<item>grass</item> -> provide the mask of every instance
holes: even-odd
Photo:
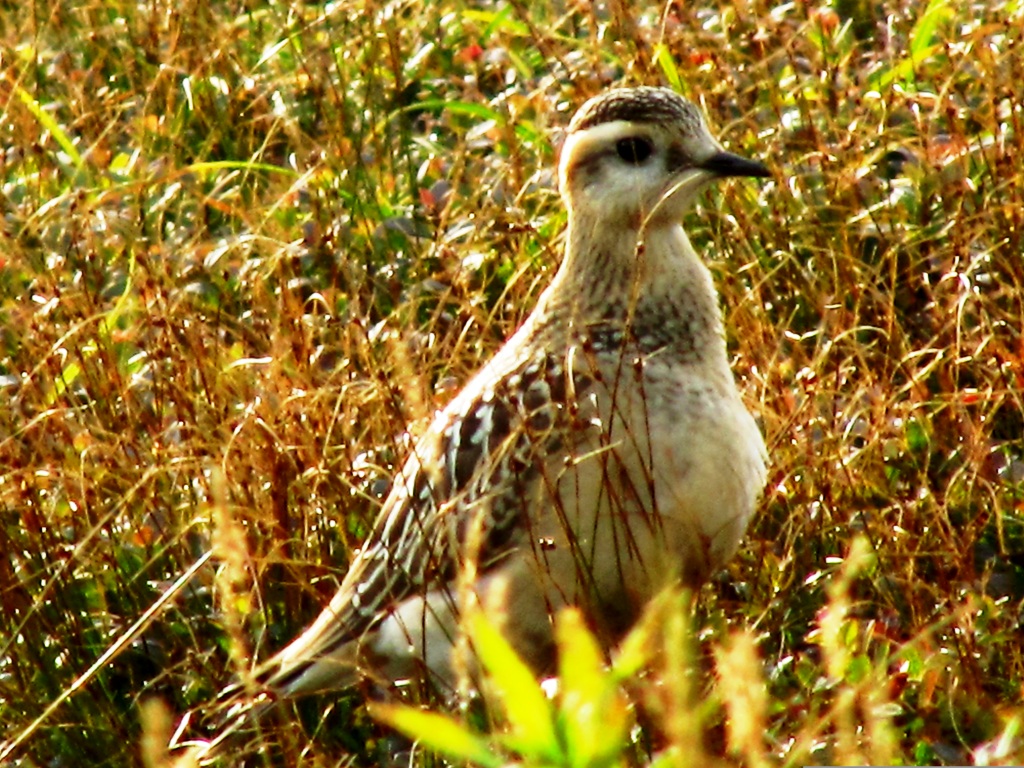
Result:
[[[608,764],[644,764],[653,753],[680,764],[1001,763],[1024,762],[1024,218],[1024,4],[838,0],[832,5],[705,2],[657,8],[509,3],[185,4],[80,1],[7,7],[0,17],[0,600],[0,724],[13,766],[170,764],[160,749],[176,715],[207,700],[242,667],[284,645],[329,597],[369,525],[406,441],[522,320],[557,266],[564,215],[552,182],[559,132],[581,101],[612,83],[669,83],[700,102],[731,149],[768,161],[776,176],[766,184],[736,182],[706,195],[687,225],[721,286],[735,370],[768,438],[773,466],[764,502],[739,556],[700,595],[695,615],[669,610],[636,643],[652,650],[634,675],[613,682],[636,724]],[[308,701],[264,727],[283,764],[374,764],[392,745],[357,693]],[[176,585],[216,545],[220,558]]]

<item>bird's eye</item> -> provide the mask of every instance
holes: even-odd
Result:
[[[648,139],[640,137],[631,137],[620,139],[616,144],[616,151],[619,157],[625,161],[635,165],[639,165],[643,163],[650,157],[653,152],[653,145]]]

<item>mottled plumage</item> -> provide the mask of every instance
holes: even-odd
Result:
[[[706,182],[722,176],[767,176],[765,166],[722,151],[695,106],[665,88],[612,89],[586,103],[571,121],[560,161],[560,189],[569,213],[564,263],[522,327],[436,418],[397,475],[376,523],[331,603],[306,632],[256,671],[268,701],[348,685],[366,674],[387,682],[421,676],[444,688],[457,682],[452,654],[467,588],[485,609],[496,610],[514,646],[539,673],[550,668],[552,614],[564,605],[579,605],[606,644],[612,644],[627,630],[656,591],[672,581],[698,587],[738,546],[765,479],[765,449],[758,429],[740,399],[728,364],[717,296],[710,275],[680,226],[683,213]],[[245,709],[242,691],[231,689],[226,697]]]

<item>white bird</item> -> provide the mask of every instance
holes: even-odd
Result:
[[[766,450],[759,430],[740,397],[729,365],[719,303],[711,275],[682,228],[683,215],[707,183],[727,176],[768,177],[765,165],[727,152],[712,136],[698,108],[669,89],[640,87],[610,90],[586,102],[571,120],[560,158],[558,185],[569,215],[564,258],[553,280],[524,324],[436,417],[401,468],[373,528],[333,599],[309,628],[254,673],[263,695],[242,705],[261,710],[267,702],[349,686],[365,675],[384,681],[426,679],[443,690],[455,685],[460,671],[453,658],[460,627],[460,610],[470,598],[496,614],[513,646],[539,674],[552,668],[552,617],[561,607],[578,605],[607,646],[619,639],[658,590],[673,582],[696,588],[735,553],[766,479]],[[239,685],[227,691],[227,699],[246,703],[246,692]]]

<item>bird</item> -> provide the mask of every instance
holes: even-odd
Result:
[[[567,216],[563,258],[552,280],[520,327],[434,418],[399,468],[369,535],[354,557],[333,599],[303,633],[253,672],[252,683],[230,687],[221,698],[237,712],[256,711],[305,694],[344,689],[364,680],[427,680],[439,690],[454,690],[463,671],[457,654],[461,616],[471,601],[495,616],[513,648],[540,676],[554,668],[553,618],[563,607],[576,606],[607,648],[622,638],[657,592],[672,583],[696,589],[735,554],[766,481],[768,457],[761,431],[741,398],[728,358],[720,300],[710,271],[682,228],[684,215],[708,183],[728,177],[770,177],[767,165],[726,151],[712,135],[700,108],[670,88],[641,86],[608,89],[585,102],[570,120],[560,152],[557,181]]]

